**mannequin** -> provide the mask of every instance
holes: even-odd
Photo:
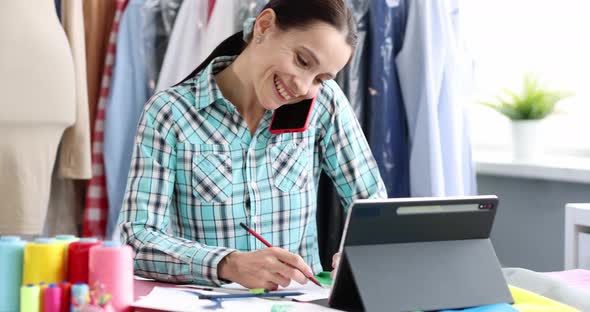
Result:
[[[0,234],[38,234],[42,232],[48,205],[52,173],[59,145],[65,129],[74,123],[77,117],[74,63],[65,33],[57,17],[53,0],[21,0],[17,1],[0,1],[0,181]]]

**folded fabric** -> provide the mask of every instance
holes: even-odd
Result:
[[[557,311],[562,312],[580,312],[580,311],[572,307],[523,289],[513,286],[508,286],[515,302],[513,305],[505,304],[496,304],[456,310],[442,310],[438,312],[502,312],[506,311],[511,312],[553,312]]]
[[[568,274],[572,271],[564,271],[552,274],[537,272],[522,268],[502,268],[504,276],[508,284],[528,291],[564,304],[582,311],[590,311],[590,288],[585,289],[580,287],[573,282],[559,279],[557,274]]]
[[[551,311],[568,312],[579,312],[579,310],[567,305],[558,302],[534,293],[514,286],[509,286],[512,295],[515,301],[513,307],[522,312],[547,312]]]

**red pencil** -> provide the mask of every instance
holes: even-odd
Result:
[[[244,229],[255,237],[265,245],[268,247],[273,247],[269,242],[265,240],[262,236],[247,226],[242,222],[240,222],[240,226],[244,228]],[[307,278],[317,285],[323,288],[323,286],[312,276],[311,276]]]

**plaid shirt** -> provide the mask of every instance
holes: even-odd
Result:
[[[219,261],[234,250],[251,251],[266,247],[239,226],[240,221],[246,223],[272,244],[300,255],[315,273],[322,270],[319,257],[316,223],[316,208],[317,188],[321,170],[325,171],[334,182],[345,208],[355,199],[386,197],[386,191],[370,149],[347,99],[334,81],[326,81],[319,93],[312,114],[309,128],[305,132],[271,135],[268,130],[273,111],[265,113],[253,136],[233,104],[223,97],[214,79],[214,75],[230,64],[235,57],[218,57],[193,79],[158,93],[147,102],[140,121],[123,208],[120,217],[122,239],[134,248],[135,274],[170,282],[187,282],[220,284],[217,269]]]

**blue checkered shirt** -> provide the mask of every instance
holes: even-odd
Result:
[[[334,81],[326,81],[317,97],[309,127],[305,132],[273,135],[268,132],[272,112],[267,110],[253,136],[233,104],[224,98],[213,76],[234,61],[235,57],[218,57],[194,78],[154,95],[145,106],[138,129],[124,203],[120,216],[121,235],[124,242],[133,247],[135,274],[169,282],[183,282],[220,285],[217,267],[222,258],[235,250],[250,251],[266,247],[238,224],[244,222],[275,246],[300,255],[315,273],[322,270],[319,257],[316,223],[317,188],[321,170],[331,177],[344,207],[348,207],[354,199],[386,197],[386,191],[370,149],[346,97]]]

